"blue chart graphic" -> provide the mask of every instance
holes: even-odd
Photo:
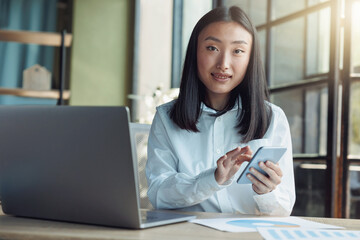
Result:
[[[275,221],[257,220],[251,220],[245,219],[247,220],[235,220],[227,222],[227,224],[234,225],[234,226],[250,228],[265,227],[299,227],[299,225],[285,222]]]
[[[304,229],[299,228],[297,229],[287,229],[279,228],[281,229],[267,228],[261,228],[260,233],[264,239],[280,239],[285,240],[308,239],[346,239],[360,239],[360,231],[354,231],[336,230],[332,230]]]

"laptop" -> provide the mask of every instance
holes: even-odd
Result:
[[[65,106],[0,106],[0,196],[3,213],[11,215],[25,217],[72,222],[138,229],[184,221],[195,218],[195,216],[177,213],[170,211],[144,210],[140,209],[139,199],[137,163],[135,148],[129,126],[129,111],[127,107],[87,107]]]

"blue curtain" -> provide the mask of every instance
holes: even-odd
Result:
[[[49,32],[55,32],[56,30],[57,9],[56,8],[57,0],[0,0],[0,28],[3,30],[23,30]],[[9,88],[18,88],[22,87],[22,76],[23,70],[36,64],[39,64],[46,67],[51,72],[53,72],[54,53],[55,49],[54,47],[43,46],[32,44],[23,44],[12,42],[0,42],[0,87]],[[11,104],[13,101],[15,104],[17,100],[23,100],[12,97],[5,99],[6,97],[0,95],[0,104]]]

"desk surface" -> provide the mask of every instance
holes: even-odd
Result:
[[[0,239],[19,239],[26,240],[59,239],[63,240],[67,239],[71,240],[80,239],[119,239],[123,240],[150,239],[168,240],[179,239],[185,239],[189,240],[196,239],[262,239],[261,235],[257,232],[253,233],[235,233],[223,232],[209,228],[200,225],[187,222],[179,223],[142,230],[134,230],[103,227],[99,226],[76,224],[60,222],[21,218],[3,215],[0,209]],[[305,219],[328,224],[331,224],[344,227],[349,230],[360,230],[360,220],[350,219],[339,219],[306,217]],[[213,213],[195,213],[198,218],[233,217],[239,217],[240,215],[221,214]]]

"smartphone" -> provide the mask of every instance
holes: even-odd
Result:
[[[276,163],[282,158],[282,157],[286,151],[288,149],[284,147],[272,147],[264,146],[259,148],[250,161],[246,167],[237,180],[238,185],[239,184],[252,184],[252,182],[248,179],[246,175],[251,172],[250,171],[251,166],[266,176],[268,176],[259,166],[259,162],[273,161],[271,162]]]

